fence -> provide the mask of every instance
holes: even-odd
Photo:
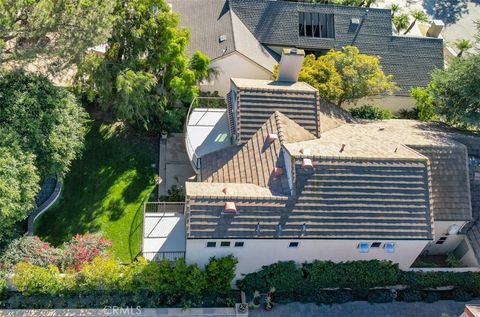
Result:
[[[147,213],[183,213],[184,211],[184,202],[146,202],[144,206],[144,215]]]

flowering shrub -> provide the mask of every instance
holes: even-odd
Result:
[[[25,236],[11,242],[0,259],[0,269],[11,271],[18,262],[26,262],[36,266],[45,267],[49,265],[57,265],[61,262],[62,256],[62,250],[53,247],[48,243],[42,241],[36,236]]]
[[[94,258],[98,256],[107,256],[109,248],[111,247],[111,242],[99,235],[93,234],[89,234],[81,235],[77,234],[68,242],[64,244],[64,253],[63,266],[67,268],[73,268],[78,271],[86,263],[93,261]]]

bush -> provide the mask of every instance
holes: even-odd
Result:
[[[419,112],[417,108],[416,108],[409,110],[405,109],[401,109],[398,113],[398,118],[401,119],[409,119],[418,120],[419,118]]]
[[[371,303],[385,303],[392,302],[394,299],[394,295],[391,290],[387,289],[378,289],[376,290],[371,290],[368,295],[367,300]]]
[[[101,257],[95,257],[91,263],[86,263],[76,277],[76,284],[71,285],[69,282],[69,286],[82,291],[109,291],[117,289],[118,290],[122,272],[122,268],[119,262],[111,258]],[[68,273],[67,275],[72,275],[72,273]]]
[[[86,233],[88,234],[81,235],[77,234],[68,242],[64,244],[64,258],[62,264],[64,268],[73,268],[79,271],[83,265],[94,260],[98,256],[106,256],[111,245],[111,242],[99,235]]]
[[[456,288],[458,289],[454,289],[451,295],[453,300],[460,301],[469,301],[473,299],[473,295],[472,294],[461,289]]]
[[[0,260],[1,268],[8,271],[12,271],[15,267],[15,265],[21,262],[26,262],[32,265],[44,267],[48,267],[50,265],[58,266],[62,258],[62,251],[56,248],[52,247],[47,243],[42,241],[37,237],[24,236],[11,242]]]
[[[12,280],[17,289],[25,295],[38,294],[57,294],[61,289],[60,273],[57,267],[50,265],[46,268],[37,266],[24,262],[20,262],[15,266],[14,275]]]
[[[428,303],[432,303],[437,301],[441,299],[439,292],[435,291],[427,291],[425,292],[424,293],[423,300]]]
[[[206,264],[205,271],[206,279],[208,283],[208,287],[211,292],[215,294],[228,294],[231,289],[231,282],[235,276],[235,268],[238,261],[231,255],[226,257],[220,258],[212,257],[207,265]]]
[[[351,292],[347,290],[334,290],[330,291],[322,290],[316,292],[315,296],[315,300],[316,304],[335,304],[335,303],[339,304],[348,302],[353,300],[353,297]]]
[[[415,302],[422,301],[422,292],[417,290],[408,289],[399,293],[399,300],[407,302]]]
[[[390,110],[377,107],[376,107],[372,105],[364,105],[360,107],[353,108],[349,110],[353,118],[361,119],[376,120],[392,119],[394,116],[392,112]]]
[[[4,273],[0,271],[0,300],[3,299],[6,294],[7,290],[7,286],[5,277]]]

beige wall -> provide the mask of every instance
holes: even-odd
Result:
[[[262,266],[281,261],[293,260],[299,263],[316,260],[331,260],[337,262],[353,260],[360,260],[383,259],[398,263],[402,269],[408,269],[429,241],[417,240],[388,241],[374,240],[380,242],[396,242],[396,248],[394,253],[386,253],[383,248],[370,248],[369,253],[360,253],[357,247],[359,242],[375,242],[366,240],[326,240],[300,239],[296,240],[276,239],[253,239],[241,240],[225,239],[221,240],[215,239],[187,239],[186,250],[186,259],[188,263],[196,263],[203,267],[213,255],[219,257],[232,254],[238,259],[237,272],[237,279],[244,273],[249,273],[259,270]],[[217,241],[217,247],[211,248],[206,247],[207,241]],[[231,241],[231,247],[219,247],[221,241]],[[234,247],[234,241],[244,241],[244,247]],[[299,242],[299,246],[295,248],[288,248],[291,241]]]
[[[430,242],[426,249],[430,255],[445,254],[453,251],[464,238],[466,236],[457,234],[453,235],[446,235],[450,226],[454,224],[458,225],[460,229],[465,225],[466,221],[434,221],[434,229],[435,237],[434,241]],[[440,245],[435,243],[441,236],[446,236],[447,238],[444,243]]]
[[[213,91],[217,90],[221,96],[225,96],[230,90],[230,79],[233,78],[267,79],[271,79],[271,72],[260,66],[236,51],[230,54],[215,60],[211,63],[211,67],[217,70],[219,73],[218,77],[207,83],[202,83],[199,88],[203,91]]]
[[[404,96],[395,96],[391,95],[393,96],[389,96],[370,98],[365,98],[361,99],[355,104],[346,104],[345,107],[347,109],[360,106],[367,104],[374,105],[378,107],[383,108],[390,110],[395,114],[399,111],[405,109],[412,110],[415,106],[415,102],[412,97]]]

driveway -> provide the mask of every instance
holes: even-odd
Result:
[[[480,304],[480,300],[470,302],[438,301],[430,304],[421,302],[413,303],[396,302],[381,304],[371,304],[367,302],[351,302],[343,304],[339,304],[318,306],[314,304],[291,303],[286,305],[276,305],[272,311],[267,312],[262,309],[251,310],[249,316],[252,317],[316,317],[403,317],[440,317],[444,312],[451,317],[458,316],[463,312],[465,304],[469,303],[476,304]]]

